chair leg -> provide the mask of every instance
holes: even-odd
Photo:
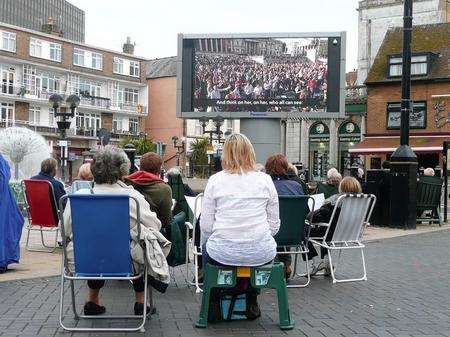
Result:
[[[274,277],[275,284],[274,284],[277,294],[279,314],[279,325],[282,330],[290,330],[294,328],[294,323],[291,319],[289,309],[287,292],[286,283],[284,276],[284,270],[281,266],[277,266],[272,269],[272,273],[271,277]]]
[[[77,321],[79,319],[79,315],[76,309],[75,295],[74,282],[73,280],[70,280],[70,286],[71,296],[72,304],[71,302],[72,309],[74,316],[74,317]]]
[[[350,282],[359,281],[366,281],[367,279],[365,260],[364,254],[363,247],[355,247],[355,249],[360,249],[361,253],[362,264],[363,270],[363,276],[359,278],[345,279],[340,279],[336,278],[335,272],[333,264],[333,260],[331,254],[332,250],[328,249],[328,252],[330,264],[331,273],[333,282],[333,284],[338,283]],[[340,253],[343,251],[339,250],[339,260],[340,258]]]
[[[294,276],[304,277],[308,278],[307,279],[306,283],[302,284],[289,284],[288,283],[287,288],[303,288],[308,286],[310,282],[311,278],[309,268],[309,261],[307,257],[307,253],[300,254],[305,256],[305,261],[306,273],[304,274],[298,274],[295,272],[296,270],[296,266],[295,264],[294,270]],[[295,254],[295,260],[297,260],[299,254]]]
[[[203,290],[201,307],[200,311],[199,318],[195,325],[198,328],[206,328],[207,326],[207,322],[209,310],[210,297],[211,293],[211,289],[209,281],[209,277],[215,277],[209,274],[213,271],[209,268],[209,265],[205,265],[207,266],[203,266],[204,270],[204,277]],[[216,274],[216,278],[217,280],[217,276]]]
[[[195,281],[196,293],[200,293],[203,291],[200,287],[199,278],[199,274],[198,257],[200,255],[194,254],[194,275]],[[202,267],[205,268],[205,266]],[[205,280],[205,277],[204,278]]]
[[[27,251],[31,251],[29,247],[29,242],[31,227],[31,225],[28,225],[28,226],[27,230],[28,228],[27,235],[26,244],[25,246]]]
[[[44,231],[41,226],[39,229],[35,229],[30,225],[29,224],[28,229],[26,244],[25,246],[27,251],[38,252],[45,252],[52,253],[56,250],[57,246],[57,243],[59,228],[54,229],[55,233],[55,239],[54,244],[53,246],[49,246],[45,244],[44,236],[43,235]],[[29,241],[30,235],[31,230],[40,231],[41,241],[42,246],[47,249],[43,249],[31,248]]]

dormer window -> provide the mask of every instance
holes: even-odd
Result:
[[[411,60],[411,76],[423,76],[428,74],[429,66],[429,54],[415,54],[417,55],[412,55]],[[402,76],[402,59],[401,55],[394,55],[396,56],[391,55],[388,59],[389,65],[389,77],[398,77]]]

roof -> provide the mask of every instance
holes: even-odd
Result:
[[[349,153],[363,155],[381,153],[393,153],[400,144],[400,136],[385,136],[383,137],[368,137],[359,143],[354,148],[349,149]],[[431,153],[442,152],[444,141],[449,139],[448,135],[444,136],[410,136],[410,146],[414,152],[425,153]]]
[[[22,27],[9,24],[8,23],[0,22],[0,29],[4,28],[7,29],[12,29],[16,30],[21,31],[46,38],[52,39],[58,41],[70,43],[74,45],[94,49],[100,51],[108,52],[119,55],[124,56],[127,58],[143,60],[144,61],[148,59],[144,57],[138,56],[133,54],[129,54],[118,51],[96,46],[91,45],[72,40],[57,36],[58,35],[49,34],[34,30]]]
[[[450,79],[450,23],[439,23],[441,24],[421,25],[413,27],[411,48],[413,53],[432,53],[430,71],[426,76],[413,76],[411,81],[421,80]],[[402,54],[403,28],[397,27],[388,30],[367,77],[366,84],[371,84],[391,82],[399,82],[402,78],[388,78],[388,55]]]
[[[146,76],[147,79],[151,79],[165,77],[172,77],[177,75],[177,57],[173,56],[174,57],[167,57],[159,59],[150,60],[146,62],[147,69]]]

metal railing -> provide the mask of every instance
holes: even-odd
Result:
[[[0,120],[0,128],[12,127],[13,126],[21,127],[25,127],[36,132],[42,133],[57,134],[58,132],[58,128],[56,127],[40,125],[39,124],[24,120],[13,120],[15,121],[7,120]]]
[[[367,87],[362,85],[357,85],[359,86],[347,86],[346,89],[346,99],[350,100],[361,99],[366,99],[367,97]]]

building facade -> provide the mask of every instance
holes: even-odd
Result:
[[[448,47],[450,43],[450,23],[414,26],[412,36],[411,97],[413,101],[413,111],[410,117],[410,145],[413,151],[417,154],[419,167],[434,167],[442,163],[443,141],[450,139],[450,70],[449,66],[450,54]],[[402,28],[395,28],[388,31],[366,80],[368,96],[367,101],[367,127],[365,139],[349,152],[366,156],[366,168],[380,168],[383,160],[389,160],[391,155],[399,145],[402,61],[401,57],[402,47]]]
[[[54,22],[56,30],[61,37],[78,42],[84,43],[85,39],[85,15],[84,11],[65,0],[0,0],[0,22],[9,24],[37,31],[42,31],[49,22],[49,19]]]
[[[368,72],[374,61],[386,33],[388,29],[395,27],[401,27],[403,24],[403,0],[363,0],[359,2],[358,41],[358,84],[362,85],[366,79]],[[413,24],[418,25],[440,23],[444,23],[450,21],[450,2],[447,0],[414,0],[413,9]]]
[[[50,35],[6,24],[0,24],[0,127],[21,126],[34,130],[43,135],[58,155],[57,140],[59,136],[54,112],[47,99],[55,92],[66,98],[73,93],[81,97],[81,101],[68,131],[69,142],[69,175],[77,170],[83,159],[83,152],[98,148],[98,131],[105,128],[110,135],[110,143],[117,144],[122,138],[142,136],[142,119],[147,116],[148,92],[145,77],[145,59],[131,55],[82,44]],[[67,109],[63,103],[62,110]]]

